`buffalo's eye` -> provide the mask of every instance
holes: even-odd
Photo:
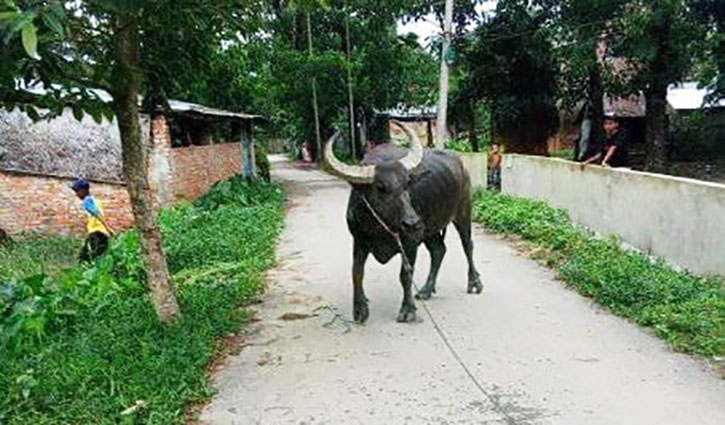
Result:
[[[382,183],[377,183],[375,186],[377,191],[384,194],[385,193],[388,191],[386,185]]]

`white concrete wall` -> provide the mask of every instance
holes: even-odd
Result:
[[[487,185],[487,163],[488,159],[486,153],[468,153],[449,151],[459,156],[462,161],[464,166],[469,173],[471,180],[472,187],[474,190],[479,189],[485,189]]]
[[[597,166],[583,167],[578,163],[557,159],[512,154],[504,156],[502,182],[502,192],[518,196],[543,200],[553,207],[566,209],[574,220],[598,232],[619,235],[626,242],[646,252],[687,268],[694,272],[725,275],[725,185],[669,176],[618,169],[608,169]]]

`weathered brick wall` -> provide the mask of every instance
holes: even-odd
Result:
[[[167,125],[164,117],[158,117],[151,122],[151,137],[148,154],[149,186],[158,206],[170,206],[182,199],[193,200],[205,193],[214,183],[242,173],[242,143],[234,143],[178,148],[172,148]],[[12,234],[37,232],[41,233],[82,234],[85,230],[85,217],[80,208],[80,204],[70,187],[73,179],[35,174],[11,172],[0,170],[0,228]],[[120,183],[91,182],[91,191],[104,205],[109,224],[116,229],[124,229],[133,226],[133,217],[126,186]]]
[[[215,182],[226,180],[236,174],[242,174],[242,143],[228,143],[222,144],[171,149],[170,158],[172,173],[170,180],[170,189],[173,194],[172,203],[182,199],[193,200],[205,193]]]
[[[0,170],[0,228],[11,234],[30,233],[81,234],[85,232],[85,215],[81,209],[79,201],[70,187],[73,179],[6,172]],[[131,227],[133,223],[132,211],[125,186],[121,184],[91,182],[91,193],[103,203],[110,226],[117,230]]]
[[[151,129],[153,146],[149,163],[150,187],[155,194],[160,205],[165,206],[173,205],[180,200],[194,200],[206,192],[216,182],[225,180],[243,171],[242,143],[228,143],[178,148],[171,148],[170,136],[166,120],[162,117],[158,117],[152,122]]]

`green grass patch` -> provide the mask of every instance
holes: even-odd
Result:
[[[568,148],[570,149],[566,149],[554,151],[550,152],[550,156],[553,158],[559,158],[569,160],[575,160],[575,153],[573,148]]]
[[[221,338],[237,331],[249,316],[243,306],[254,299],[263,286],[263,272],[274,264],[275,240],[282,226],[284,215],[284,194],[278,186],[264,183],[247,183],[241,177],[219,184],[193,205],[186,204],[161,212],[161,223],[169,266],[177,288],[183,317],[168,327],[158,323],[138,259],[138,235],[130,231],[113,239],[109,253],[92,267],[75,266],[78,243],[74,240],[46,238],[23,239],[0,255],[0,424],[131,423],[167,424],[184,422],[186,408],[192,403],[203,401],[212,395],[206,370],[220,347]],[[35,267],[28,261],[41,247],[51,247],[46,257],[39,256]],[[131,413],[121,413],[138,402],[144,406]],[[22,267],[13,267],[14,258]]]
[[[540,249],[537,256],[557,272],[559,278],[584,295],[593,299],[616,314],[652,329],[654,333],[668,342],[675,350],[709,357],[725,355],[725,291],[721,277],[704,277],[673,269],[663,261],[654,261],[644,254],[622,248],[620,240],[612,236],[601,238],[572,223],[564,211],[551,208],[544,203],[488,192],[479,192],[474,197],[474,219],[492,232],[519,235]]]
[[[5,245],[0,245],[0,276],[7,276],[22,277],[37,274],[55,274],[74,262],[77,257],[82,244],[81,240],[67,236],[54,236],[24,235],[11,244]]]

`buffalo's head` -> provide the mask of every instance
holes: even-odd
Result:
[[[402,128],[411,140],[411,149],[404,158],[384,162],[374,165],[349,165],[341,162],[335,157],[332,147],[339,133],[335,134],[327,143],[325,149],[325,158],[335,174],[352,184],[356,190],[360,190],[370,206],[392,231],[409,240],[420,240],[423,232],[423,222],[413,207],[408,189],[411,182],[411,171],[420,164],[423,156],[423,148],[416,134],[400,122],[392,121]]]

